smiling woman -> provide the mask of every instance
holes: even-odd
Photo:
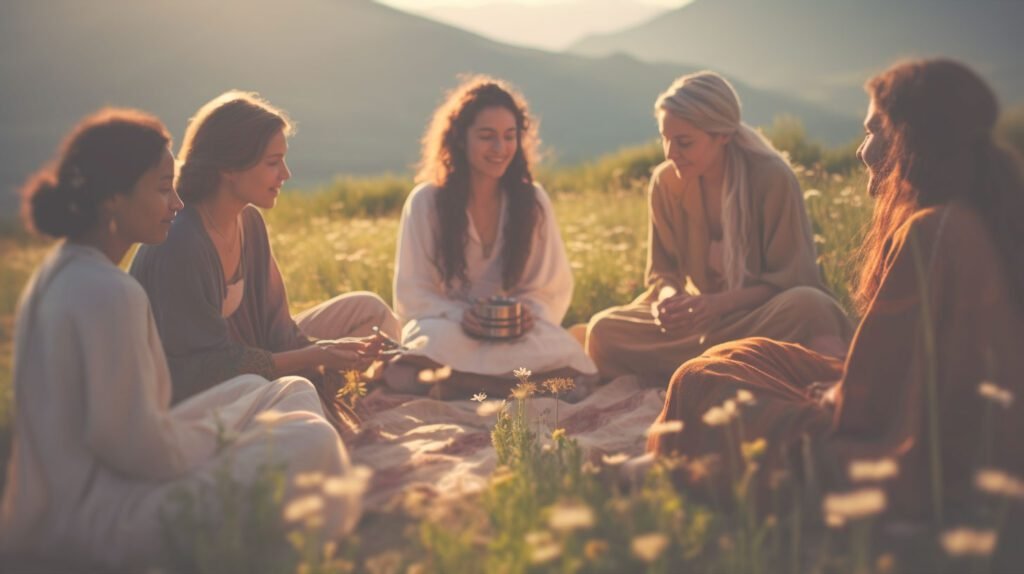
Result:
[[[42,170],[25,186],[24,207],[28,222],[37,231],[63,239],[34,273],[19,301],[15,331],[13,448],[0,510],[0,552],[6,565],[23,557],[65,560],[85,570],[100,570],[89,563],[136,572],[159,564],[162,552],[161,514],[181,489],[194,490],[210,484],[224,464],[243,485],[252,482],[261,466],[283,464],[292,473],[314,470],[339,479],[350,469],[345,449],[323,416],[317,393],[309,382],[297,377],[271,381],[252,375],[234,378],[180,405],[171,408],[171,377],[146,295],[138,283],[116,266],[133,242],[162,243],[182,203],[172,186],[173,166],[167,130],[157,118],[132,110],[104,110],[83,120],[70,135],[53,167]],[[323,517],[328,536],[340,536],[355,525],[360,509],[359,490],[324,500]],[[284,484],[282,494],[287,501],[296,493],[294,484]],[[224,445],[224,434],[238,438]]]
[[[176,403],[238,374],[253,373],[269,378],[299,374],[313,380],[321,394],[327,416],[344,437],[354,430],[358,419],[335,397],[342,380],[340,371],[366,368],[377,356],[382,340],[371,331],[375,327],[397,338],[399,325],[385,302],[371,292],[340,295],[293,318],[290,313],[284,283],[270,247],[266,225],[258,208],[273,209],[283,184],[292,176],[286,162],[291,123],[284,113],[252,93],[230,91],[205,104],[190,121],[181,150],[182,162],[178,184],[186,205],[163,245],[140,248],[130,270],[148,292],[170,364]]]
[[[436,112],[423,140],[423,156],[418,186],[410,193],[402,213],[395,272],[395,307],[404,322],[403,342],[411,349],[404,358],[390,365],[384,375],[391,387],[406,392],[427,392],[427,386],[415,384],[418,371],[446,366],[453,370],[451,379],[435,384],[436,396],[465,396],[484,389],[493,394],[506,394],[513,383],[512,370],[521,367],[552,376],[591,376],[596,370],[579,345],[560,325],[572,296],[572,276],[547,194],[533,182],[529,164],[537,140],[524,100],[502,82],[486,77],[473,77],[452,91]],[[488,331],[470,310],[476,300],[509,295],[520,303],[515,332],[524,334],[516,341],[485,341],[471,337]]]

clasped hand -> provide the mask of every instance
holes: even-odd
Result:
[[[663,332],[670,333],[690,332],[701,333],[708,331],[713,324],[724,314],[719,297],[714,294],[691,295],[686,293],[680,293],[652,303],[651,310],[656,322]]]

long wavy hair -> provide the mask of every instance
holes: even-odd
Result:
[[[280,131],[289,137],[294,132],[293,124],[285,112],[273,106],[254,92],[231,90],[216,97],[203,105],[189,121],[179,154],[181,164],[176,183],[179,194],[186,204],[197,203],[213,195],[219,186],[222,172],[243,170],[253,166],[260,160],[270,140]]]
[[[727,289],[739,289],[750,272],[745,265],[751,240],[753,210],[752,183],[748,179],[745,156],[773,157],[788,165],[786,160],[765,137],[741,120],[741,105],[739,97],[730,83],[716,72],[701,71],[678,78],[655,102],[655,113],[670,113],[707,133],[731,136],[724,150],[726,162],[722,212],[723,238],[723,265]],[[809,226],[804,233],[810,237]]]
[[[521,277],[530,251],[534,230],[540,218],[540,210],[530,168],[539,142],[525,99],[504,82],[485,76],[473,76],[465,80],[448,94],[444,102],[438,107],[422,140],[422,155],[416,182],[430,183],[440,188],[435,200],[441,230],[435,238],[437,258],[434,262],[443,276],[445,285],[450,287],[455,280],[467,282],[465,250],[468,239],[468,220],[467,207],[470,195],[470,168],[466,152],[468,129],[482,110],[494,107],[506,108],[514,115],[518,130],[516,151],[499,184],[504,197],[507,214],[503,230],[504,240],[501,250],[504,289],[511,289]]]
[[[1011,291],[1019,310],[1024,311],[1024,198],[1024,180],[1019,157],[996,141],[993,132],[999,113],[998,102],[992,90],[979,76],[961,63],[944,59],[932,59],[899,63],[869,80],[865,87],[881,117],[888,144],[886,156],[874,179],[871,192],[876,198],[873,218],[860,252],[860,274],[854,300],[863,314],[879,289],[890,241],[896,231],[919,209],[958,199],[974,208],[990,230],[1009,277]]]

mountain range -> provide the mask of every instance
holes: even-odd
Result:
[[[299,125],[288,156],[297,187],[329,181],[337,173],[405,172],[417,159],[419,140],[433,110],[462,73],[485,73],[508,79],[523,91],[540,121],[540,135],[556,160],[575,161],[655,138],[657,134],[652,114],[653,101],[672,79],[695,68],[677,63],[647,63],[622,54],[596,57],[515,47],[366,0],[294,0],[286,5],[276,0],[164,0],[149,2],[130,0],[49,0],[37,2],[5,2],[0,9],[0,186],[9,192],[52,154],[60,138],[77,119],[102,105],[136,106],[160,115],[179,139],[190,116],[204,102],[228,88],[255,90],[289,112]],[[812,135],[831,142],[848,141],[857,135],[859,119],[737,81],[748,122],[765,125],[782,112],[800,117]]]

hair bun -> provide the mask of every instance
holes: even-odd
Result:
[[[82,232],[92,219],[93,206],[80,205],[72,191],[60,183],[52,173],[40,172],[26,187],[25,199],[28,219],[36,231],[56,238],[67,237]]]

